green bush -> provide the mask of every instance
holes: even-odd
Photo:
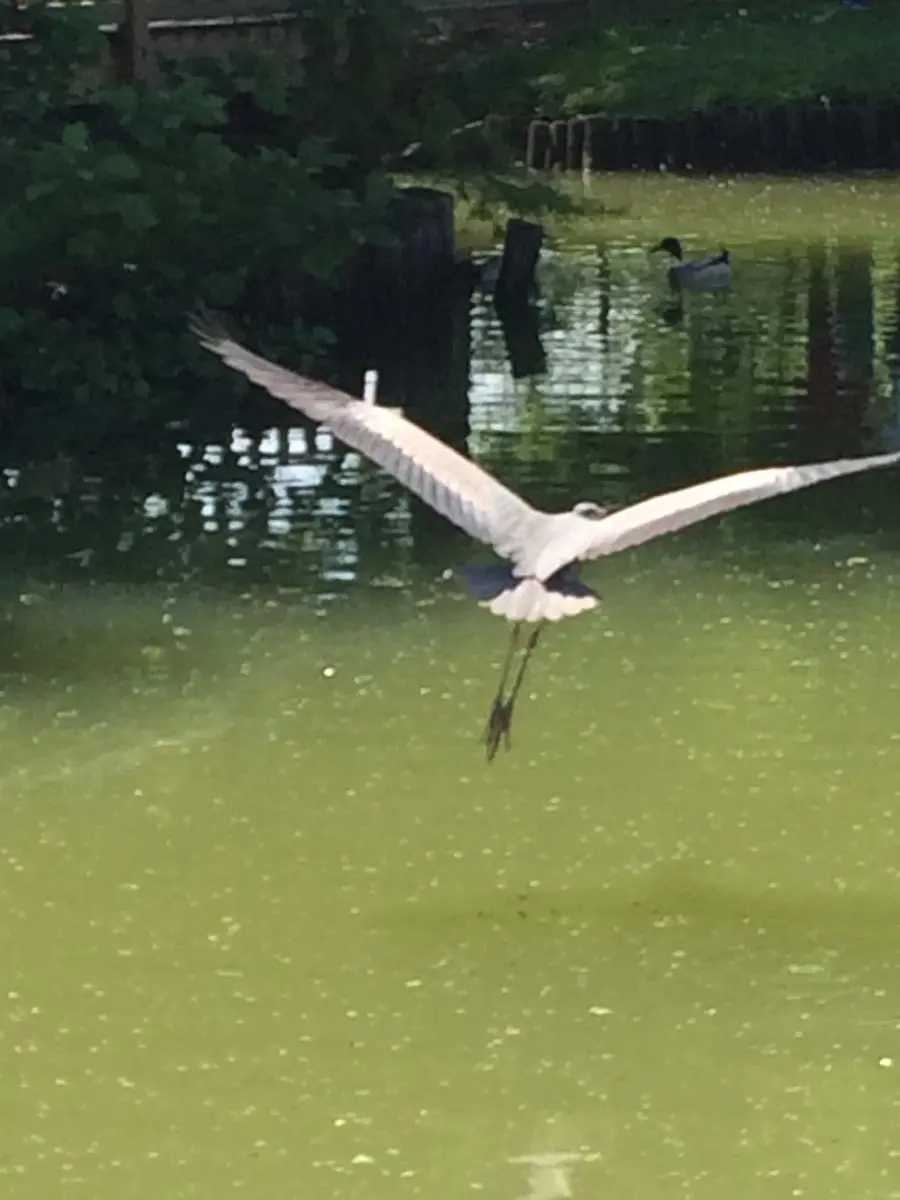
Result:
[[[242,153],[229,144],[227,122],[228,84],[187,75],[157,90],[101,86],[91,104],[76,103],[75,84],[104,60],[104,40],[81,10],[37,10],[3,15],[3,23],[25,25],[35,40],[0,50],[0,107],[11,116],[0,135],[0,384],[5,395],[48,407],[95,426],[145,417],[181,385],[186,363],[210,370],[185,332],[185,313],[199,304],[239,311],[251,293],[258,310],[260,296],[310,276],[326,280],[363,240],[381,234],[381,218],[392,188],[384,174],[370,171],[360,192],[326,181],[342,161],[326,141],[307,138],[290,149],[257,147]],[[314,341],[282,310],[284,339],[310,348]],[[257,106],[277,109],[286,102],[277,87],[256,95]]]
[[[224,385],[222,373],[186,332],[185,313],[202,305],[260,323],[254,340],[269,351],[314,352],[327,334],[303,325],[304,297],[331,278],[361,244],[385,238],[394,172],[425,166],[451,182],[467,173],[467,142],[457,131],[487,110],[491,56],[443,40],[407,0],[309,0],[298,17],[307,49],[302,83],[288,88],[275,64],[247,59],[170,67],[162,87],[111,86],[106,37],[97,30],[91,8],[0,8],[0,33],[28,33],[32,40],[0,43],[0,393],[58,437],[76,432],[90,438],[128,422],[158,422],[161,409],[181,410],[186,397],[185,374],[195,374],[238,397],[246,388],[237,378]],[[559,206],[551,189],[500,177],[510,164],[498,146],[466,184],[465,195],[518,213]]]

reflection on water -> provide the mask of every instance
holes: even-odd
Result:
[[[564,1152],[548,1152],[530,1155],[518,1156],[509,1160],[513,1163],[525,1165],[527,1169],[529,1190],[521,1200],[558,1200],[576,1195],[572,1187],[571,1178],[573,1165],[579,1162],[593,1162],[599,1159],[600,1155]]]
[[[896,472],[827,486],[595,565],[604,610],[552,632],[520,709],[517,752],[486,770],[477,739],[506,639],[503,627],[463,598],[449,571],[480,551],[325,433],[300,427],[199,436],[186,426],[100,462],[6,450],[1,532],[4,567],[0,597],[0,963],[0,1191],[12,1197],[353,1196],[630,1197],[900,1196],[897,827],[900,536]],[[469,451],[538,504],[615,503],[741,466],[898,446],[898,265],[893,242],[821,244],[812,233],[792,244],[727,240],[736,257],[732,294],[688,297],[673,321],[664,277],[630,235],[547,255],[536,321],[505,329],[485,296],[475,296],[470,320],[402,355],[372,350],[381,395]]]

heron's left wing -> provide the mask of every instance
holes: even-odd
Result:
[[[611,554],[677,531],[711,517],[773,497],[798,490],[838,477],[900,463],[900,452],[868,457],[796,466],[777,467],[753,470],[715,479],[640,502],[598,521],[592,542],[584,557],[593,558]]]
[[[548,518],[483,470],[395,410],[370,404],[330,386],[295,373],[254,354],[204,320],[194,319],[191,326],[203,345],[236,370],[280,400],[331,430],[339,439],[377,463],[449,520],[472,536],[491,545],[502,556],[517,560],[525,552],[530,530]]]

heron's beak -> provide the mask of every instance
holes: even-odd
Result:
[[[658,243],[658,244],[649,249],[648,253],[650,254],[664,250],[662,243]]]

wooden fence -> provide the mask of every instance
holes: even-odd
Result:
[[[611,117],[601,115],[565,120],[531,122],[525,137],[524,157],[527,167],[538,170],[558,169],[585,172],[604,170],[660,170],[777,172],[900,168],[900,104],[826,103],[814,101],[759,109],[726,108],[671,118]]]
[[[121,81],[152,80],[157,77],[161,60],[178,61],[198,57],[226,58],[238,52],[279,55],[288,76],[299,75],[304,50],[296,18],[302,11],[302,0],[85,0],[77,6],[95,12],[98,26],[110,39],[112,69]],[[414,0],[414,5],[444,28],[461,24],[516,31],[564,11],[582,13],[598,0]],[[76,7],[62,0],[51,0],[50,7]]]

